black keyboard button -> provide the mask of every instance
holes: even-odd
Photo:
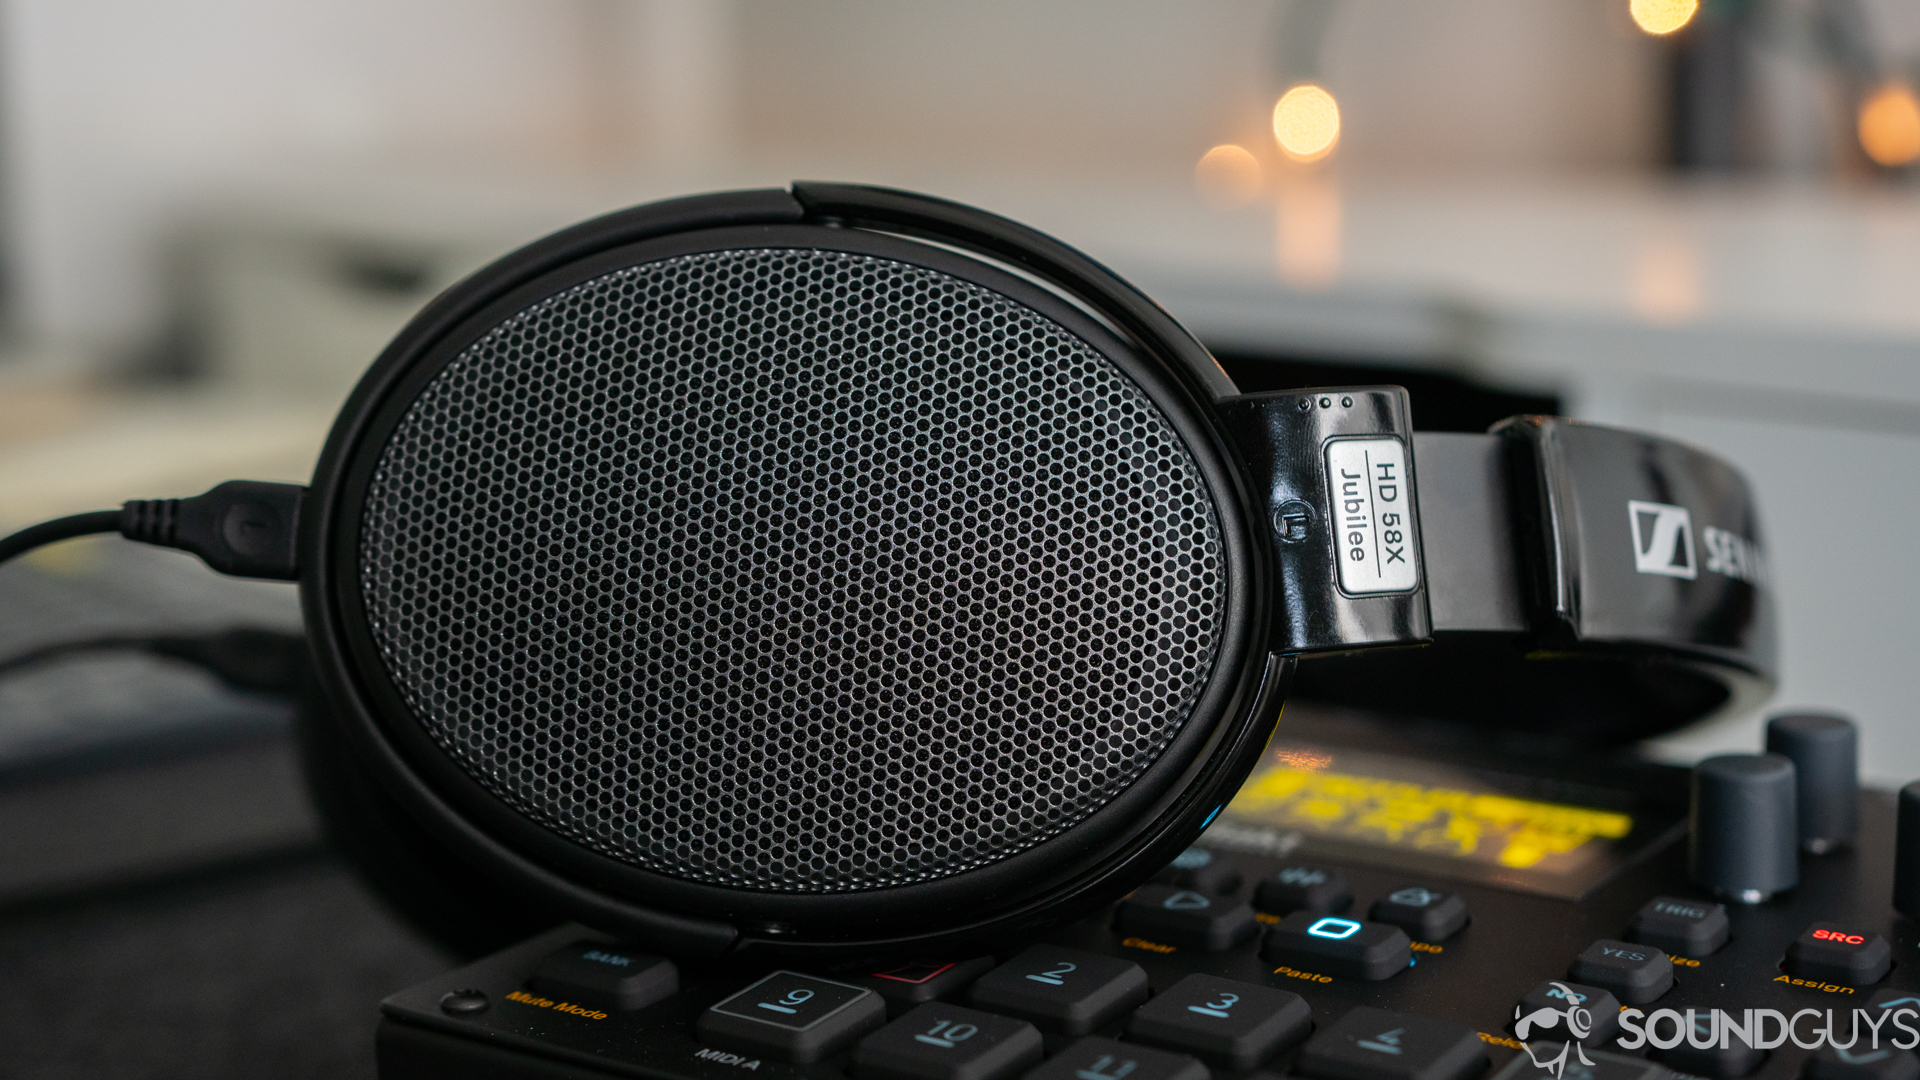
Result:
[[[970,1002],[980,1008],[1026,1019],[1045,1031],[1079,1036],[1111,1022],[1146,999],[1149,979],[1139,966],[1124,960],[1051,945],[1035,945],[978,979],[970,991]]]
[[[700,1015],[695,1028],[700,1038],[723,1048],[742,1048],[805,1064],[834,1053],[884,1022],[885,1008],[882,998],[872,990],[786,971],[778,971],[710,1007]]]
[[[1892,964],[1891,948],[1883,936],[1834,923],[1816,923],[1788,947],[1786,954],[1786,971],[1795,977],[1857,987],[1872,984],[1885,977]]]
[[[1887,988],[1875,992],[1862,1007],[1853,1011],[1852,1027],[1870,1040],[1877,1025],[1882,1045],[1901,1029],[1891,1025],[1891,1017],[1898,1012],[1905,1011],[1910,1014],[1901,1021],[1908,1026],[1920,1027],[1920,990],[1910,990]]]
[[[1767,1051],[1750,1046],[1738,1036],[1724,1037],[1714,1042],[1716,1031],[1712,1009],[1680,1010],[1684,1016],[1691,1012],[1693,1029],[1688,1038],[1669,1048],[1653,1048],[1648,1056],[1681,1073],[1727,1080],[1746,1076],[1755,1070],[1767,1057]],[[1704,1048],[1691,1045],[1696,1041],[1707,1044]]]
[[[1027,1074],[1024,1080],[1209,1080],[1210,1075],[1205,1066],[1193,1058],[1105,1038],[1090,1037],[1077,1040],[1037,1069]]]
[[[611,1011],[636,1011],[674,994],[680,989],[676,966],[666,958],[605,942],[583,940],[571,944],[545,957],[529,981],[531,988],[543,995],[597,1009]]]
[[[1593,943],[1570,965],[1568,979],[1612,992],[1622,1004],[1637,1005],[1654,1001],[1669,990],[1673,983],[1672,962],[1664,953],[1654,947],[1613,940],[1603,939]]]
[[[1140,935],[1166,943],[1213,951],[1228,949],[1251,938],[1258,928],[1253,910],[1242,900],[1212,896],[1198,890],[1177,888],[1165,885],[1148,885],[1140,888],[1119,905],[1115,924],[1121,932]]]
[[[1718,950],[1729,938],[1729,921],[1723,906],[1713,903],[1669,897],[1656,897],[1640,909],[1627,935],[1634,942],[1651,945],[1674,957],[1703,958]]]
[[[1298,967],[1313,973],[1375,981],[1387,979],[1410,966],[1412,958],[1410,941],[1406,933],[1397,927],[1300,911],[1286,917],[1268,931],[1261,955],[1270,962]]]
[[[1229,859],[1203,848],[1190,847],[1153,877],[1154,882],[1218,895],[1233,891],[1241,885],[1242,875],[1237,866]]]
[[[1483,1069],[1488,1058],[1477,1032],[1462,1025],[1369,1007],[1354,1008],[1333,1025],[1308,1041],[1295,1061],[1293,1071],[1323,1080],[1460,1080]]]
[[[921,1004],[879,1031],[859,1041],[852,1058],[852,1075],[858,1080],[1005,1080],[1040,1062],[1044,1043],[1038,1031],[1028,1022],[943,1003]]]
[[[928,1002],[953,998],[977,977],[994,966],[992,957],[980,957],[958,962],[931,960],[894,965],[864,975],[847,977],[845,982],[875,990],[885,999],[890,1016],[900,1016],[915,1006]]]
[[[1587,1047],[1604,1045],[1618,1033],[1620,1004],[1614,995],[1602,988],[1567,982],[1546,982],[1537,986],[1520,1000],[1515,1009],[1513,1028],[1517,1038],[1524,1042],[1545,1039],[1565,1042],[1569,1038]]]
[[[1801,1075],[1805,1080],[1920,1080],[1920,1059],[1911,1051],[1888,1046],[1883,1038],[1881,1046],[1876,1049],[1859,1042],[1847,1050],[1825,1045],[1808,1057]]]
[[[1261,911],[1283,916],[1299,911],[1322,915],[1342,913],[1352,904],[1352,891],[1345,874],[1338,869],[1308,866],[1289,866],[1262,880],[1255,892],[1254,906]]]
[[[1250,1070],[1275,1053],[1303,1039],[1312,1029],[1311,1008],[1298,994],[1207,975],[1196,974],[1187,976],[1134,1012],[1125,1031],[1127,1039],[1195,1055],[1207,1064],[1231,1071]]]
[[[1457,894],[1438,891],[1419,886],[1406,886],[1395,890],[1373,904],[1368,912],[1370,920],[1400,927],[1413,939],[1425,942],[1439,942],[1455,934],[1468,923],[1468,910],[1464,899]]]
[[[1569,1048],[1566,1043],[1543,1042],[1530,1044],[1528,1051],[1518,1054],[1490,1080],[1677,1080],[1671,1071],[1644,1059],[1589,1049]]]

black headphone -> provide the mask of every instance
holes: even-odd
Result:
[[[467,900],[480,912],[466,941],[557,912],[676,955],[920,951],[1037,933],[1092,910],[1147,878],[1198,836],[1253,768],[1301,656],[1318,695],[1506,726],[1556,722],[1598,742],[1662,730],[1764,694],[1773,679],[1773,623],[1754,508],[1739,474],[1705,452],[1646,435],[1547,417],[1514,417],[1486,435],[1415,435],[1405,390],[1366,386],[1241,395],[1205,349],[1163,310],[1088,257],[1021,225],[954,203],[881,188],[804,183],[655,203],[587,222],[512,253],[433,300],[376,361],[339,416],[310,487],[232,483],[191,501],[127,504],[111,528],[199,552],[220,570],[299,580],[323,709],[310,709],[304,737],[322,808],[416,916]]]

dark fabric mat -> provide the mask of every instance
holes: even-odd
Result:
[[[0,1076],[38,1080],[204,1078],[365,1080],[374,1076],[373,1035],[380,998],[454,965],[386,912],[346,869],[324,854],[270,859],[161,885],[0,911]]]

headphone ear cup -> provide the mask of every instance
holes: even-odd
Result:
[[[424,937],[463,960],[475,959],[526,939],[563,921],[561,914],[524,898],[510,887],[483,874],[442,845],[395,801],[362,763],[340,731],[331,705],[310,678],[295,699],[297,740],[304,777],[331,849],[344,858],[385,904]]]

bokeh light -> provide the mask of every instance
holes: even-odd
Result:
[[[1273,114],[1273,129],[1279,145],[1289,157],[1302,162],[1317,161],[1331,153],[1339,140],[1341,121],[1338,105],[1332,94],[1318,85],[1306,83],[1291,87],[1276,103]]]
[[[1699,0],[1630,0],[1629,11],[1634,22],[1642,30],[1650,35],[1661,36],[1670,34],[1684,27],[1693,19],[1699,8]]]
[[[1862,102],[1858,117],[1858,136],[1863,149],[1871,159],[1882,166],[1895,167],[1909,164],[1920,158],[1920,100],[1911,86],[1900,82],[1890,82],[1880,87]]]
[[[1247,149],[1235,144],[1223,144],[1211,148],[1195,165],[1195,184],[1202,197],[1216,206],[1237,207],[1246,205],[1258,198],[1264,185],[1263,171],[1259,162]]]

